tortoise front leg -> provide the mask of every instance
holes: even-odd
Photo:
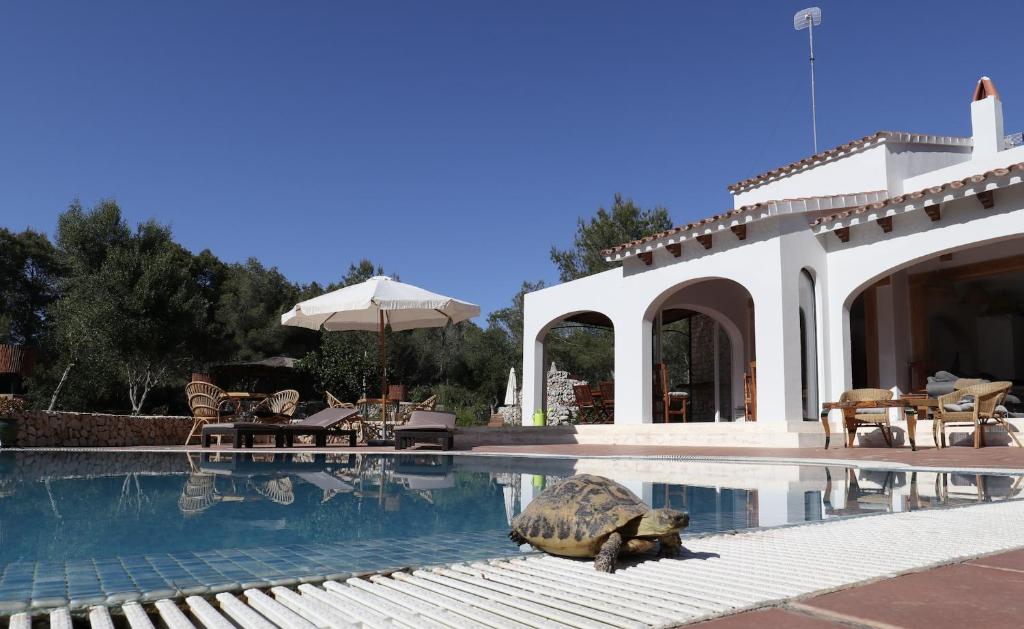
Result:
[[[595,559],[594,566],[597,571],[610,573],[614,572],[617,559],[623,543],[621,535],[617,532],[613,532],[609,536],[605,543],[601,547]]]
[[[654,550],[657,544],[656,540],[632,538],[625,541],[619,555],[635,555],[648,553]]]
[[[660,538],[660,543],[659,556],[668,557],[677,557],[681,554],[683,547],[679,533],[671,533]]]

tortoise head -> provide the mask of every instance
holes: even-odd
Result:
[[[640,520],[637,536],[661,536],[680,531],[689,525],[689,515],[685,512],[664,508],[649,510]]]

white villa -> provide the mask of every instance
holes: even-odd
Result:
[[[602,322],[614,330],[615,427],[605,427],[618,443],[657,442],[628,435],[690,435],[685,443],[729,445],[821,445],[820,402],[838,399],[841,392],[857,386],[922,390],[926,377],[940,370],[1020,381],[1024,376],[1024,146],[1004,135],[1002,104],[992,80],[980,79],[970,104],[972,138],[881,131],[733,184],[731,210],[604,251],[606,261],[622,263],[615,269],[527,294],[525,301],[523,407],[524,423],[545,406],[545,338],[550,329],[566,321]],[[687,424],[664,424],[655,409],[654,365],[661,362],[664,324],[686,317],[707,332],[693,354],[703,353],[708,368],[701,384],[705,396]],[[753,396],[744,407],[745,384]]]

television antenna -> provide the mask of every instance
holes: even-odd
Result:
[[[809,31],[811,90],[812,133],[814,153],[818,153],[816,126],[815,79],[814,64],[813,31],[815,26],[820,26],[821,22],[821,9],[817,7],[810,7],[797,12],[794,16],[794,29],[798,31],[806,29]]]

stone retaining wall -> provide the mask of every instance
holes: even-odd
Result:
[[[11,412],[10,417],[0,418],[0,447],[105,447],[183,445],[193,424],[192,417],[170,416],[133,416],[87,413],[32,411]]]

